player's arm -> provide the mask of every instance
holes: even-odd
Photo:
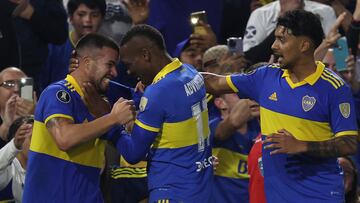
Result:
[[[46,121],[46,126],[50,133],[53,137],[57,145],[61,150],[66,151],[80,144],[84,143],[88,141],[96,138],[103,134],[110,129],[113,125],[117,124],[122,125],[128,122],[134,118],[134,107],[131,101],[120,99],[115,104],[110,114],[108,114],[90,122],[79,124],[74,124],[74,122],[71,118],[59,117],[51,118],[47,123]]]
[[[305,153],[313,156],[322,157],[337,157],[349,155],[356,153],[357,147],[357,136],[353,134],[339,136],[329,140],[323,141],[304,141],[298,140],[289,132],[283,129],[275,133],[271,136],[267,137],[264,141],[264,149],[274,149],[270,153],[271,155],[284,153],[287,154],[292,154]]]
[[[116,143],[116,146],[121,155],[124,157],[127,162],[131,164],[135,164],[144,159],[155,139],[158,134],[158,131],[153,131],[142,128],[136,124],[135,124],[133,129],[131,135],[124,133],[124,131],[120,133],[120,135]]]
[[[204,78],[206,90],[209,93],[213,95],[219,95],[229,93],[233,93],[234,91],[229,85],[226,79],[226,76],[219,75],[207,72],[201,72]]]

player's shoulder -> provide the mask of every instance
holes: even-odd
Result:
[[[324,82],[321,84],[325,84],[323,86],[324,90],[327,90],[331,92],[338,91],[340,91],[344,89],[349,89],[349,87],[343,79],[334,72],[331,70],[327,68],[325,68],[320,77],[320,79]]]
[[[57,98],[64,102],[70,102],[71,96],[71,95],[73,91],[71,87],[67,81],[63,80],[58,82],[57,82],[50,85],[41,93],[40,100],[48,100],[52,99]]]

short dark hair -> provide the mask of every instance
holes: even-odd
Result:
[[[294,11],[290,11],[286,12],[284,16],[278,18],[277,26],[283,26],[291,30],[293,35],[296,36],[305,36],[311,39],[314,45],[315,50],[319,45],[320,45],[324,37],[324,33],[321,24],[320,17],[310,12],[302,10],[292,10]]]
[[[134,37],[137,36],[141,36],[146,38],[155,43],[156,46],[161,50],[165,50],[165,44],[164,39],[161,33],[155,28],[151,26],[143,24],[139,25],[137,25],[130,29],[125,35],[122,40],[120,44],[120,46],[122,46],[128,42]]]
[[[94,49],[102,49],[103,47],[107,47],[111,48],[115,50],[119,53],[119,47],[114,40],[101,34],[95,33],[89,33],[81,38],[78,42],[75,48],[76,52],[77,53],[81,55],[81,51],[85,48]]]
[[[68,14],[71,16],[73,15],[76,10],[81,4],[85,4],[88,8],[93,9],[99,9],[99,12],[100,10],[102,16],[104,17],[106,12],[106,4],[105,0],[69,0],[68,4],[67,5]]]
[[[21,125],[26,124],[30,124],[34,123],[34,117],[32,116],[22,116],[24,117],[20,117],[13,121],[14,122],[10,125],[9,130],[7,135],[7,139],[10,140],[14,138],[17,131]]]

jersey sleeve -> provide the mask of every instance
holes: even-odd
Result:
[[[244,98],[249,98],[254,100],[258,102],[259,100],[259,93],[260,93],[264,78],[267,67],[263,67],[246,74],[235,74],[227,76],[226,77],[227,84],[232,88],[234,92],[240,93],[241,97]]]
[[[329,98],[330,106],[330,111],[331,127],[335,135],[335,136],[350,135],[357,135],[356,113],[352,94],[350,88],[346,85],[339,88],[330,94]]]
[[[73,120],[74,120],[73,115],[73,103],[74,98],[72,98],[72,95],[68,89],[60,85],[53,85],[46,89],[42,94],[40,98],[39,103],[37,108],[41,108],[41,117],[43,118],[43,122],[46,124],[51,118],[59,117],[66,118]]]
[[[159,132],[160,128],[164,121],[165,117],[165,105],[167,101],[166,100],[164,95],[162,95],[160,90],[153,87],[149,86],[145,91],[143,96],[141,97],[139,107],[139,113],[137,119],[135,120],[135,124],[144,129],[150,131],[155,132]]]

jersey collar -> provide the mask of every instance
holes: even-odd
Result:
[[[72,85],[77,93],[82,97],[84,97],[84,95],[79,85],[73,76],[69,75],[66,75],[68,76],[64,79],[70,83],[70,85]]]
[[[167,74],[177,69],[182,66],[182,64],[179,60],[178,58],[175,58],[172,62],[166,65],[154,78],[152,84],[153,84],[164,78]]]
[[[286,77],[285,78],[287,82],[293,90],[295,88],[303,85],[306,84],[314,85],[315,83],[320,77],[324,70],[325,66],[322,62],[318,61],[315,62],[317,66],[316,69],[316,71],[310,75],[306,77],[303,81],[297,83],[293,83],[290,78],[290,74],[289,74],[288,70],[284,70],[282,77]]]

